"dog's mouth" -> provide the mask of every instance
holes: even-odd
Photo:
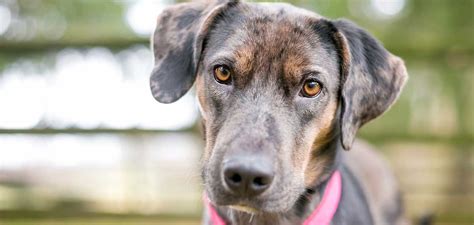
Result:
[[[241,204],[243,205],[231,205],[228,207],[234,210],[243,212],[251,214],[258,214],[259,212],[259,210],[255,208],[245,205]]]
[[[220,196],[212,200],[211,201],[217,205],[220,206],[227,207],[238,211],[245,212],[253,214],[264,212],[266,207],[264,207],[266,204],[271,203],[265,198],[258,197],[252,198],[242,198],[228,193],[224,193],[225,197],[224,196]],[[276,204],[271,204],[274,205]]]
[[[224,192],[216,195],[218,196],[213,195],[213,198],[209,198],[214,205],[228,208],[237,211],[255,215],[258,214],[269,214],[286,212],[292,208],[297,200],[294,198],[293,194],[282,194],[277,196],[273,195],[267,196],[263,196],[251,198],[240,198],[229,194]]]

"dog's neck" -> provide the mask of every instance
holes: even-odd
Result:
[[[307,188],[305,192],[301,193],[300,197],[289,211],[285,213],[250,213],[241,211],[225,206],[220,206],[216,208],[220,216],[232,224],[239,225],[287,225],[302,224],[304,220],[308,217],[321,201],[323,188],[325,187],[329,178],[332,173],[338,166],[340,164],[341,156],[343,149],[339,138],[335,138],[321,150],[326,154],[330,154],[331,159],[331,164],[321,177],[311,188]]]

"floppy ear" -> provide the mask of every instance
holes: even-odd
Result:
[[[334,36],[341,60],[341,71],[342,75],[341,84],[341,96],[342,100],[341,121],[341,139],[344,149],[349,150],[352,145],[358,130],[361,126],[385,112],[394,102],[397,98],[408,76],[406,70],[404,63],[401,59],[391,54],[374,38],[364,30],[353,23],[346,20],[337,20],[332,22],[336,31]]]
[[[237,3],[237,1],[225,0],[212,2],[204,2],[182,3],[168,8],[162,12],[158,19],[156,29],[152,38],[152,43],[155,60],[155,64],[150,79],[150,85],[152,93],[155,99],[162,103],[171,103],[176,101],[184,95],[192,86],[195,80],[202,50],[203,50],[203,42],[216,18],[227,8]]]

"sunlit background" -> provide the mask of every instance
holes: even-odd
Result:
[[[157,103],[151,96],[148,85],[148,77],[152,67],[152,54],[149,47],[149,38],[154,29],[157,15],[173,0],[102,1],[82,0],[0,0],[0,224],[199,224],[201,208],[201,189],[198,163],[203,145],[198,128],[199,116],[193,91],[175,104],[165,105]],[[406,0],[327,0],[309,1],[299,0],[292,3],[315,11],[330,18],[346,17],[355,21],[375,35],[393,53],[405,59],[410,76],[408,84],[396,105],[381,118],[364,128],[359,135],[378,147],[387,157],[401,183],[408,215],[414,220],[425,213],[435,213],[439,225],[474,225],[474,37],[473,0],[446,1]]]

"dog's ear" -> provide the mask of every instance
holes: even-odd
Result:
[[[150,79],[150,85],[152,93],[155,99],[162,103],[171,103],[176,101],[184,95],[192,86],[195,80],[203,46],[203,41],[206,37],[215,21],[224,10],[233,5],[237,4],[237,1],[227,0],[210,2],[201,2],[183,3],[172,6],[162,12],[157,21],[157,25],[152,39],[152,43],[155,60],[155,64]]]
[[[334,37],[341,62],[341,103],[342,108],[341,113],[341,139],[344,149],[349,150],[352,145],[358,130],[361,126],[385,112],[394,102],[397,98],[408,77],[404,63],[401,59],[391,54],[373,37],[365,31],[350,21],[344,20],[331,21],[335,28]]]

